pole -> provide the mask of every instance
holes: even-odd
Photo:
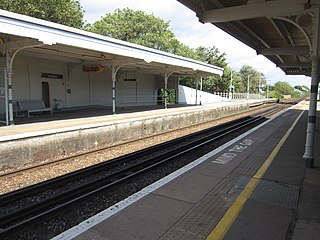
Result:
[[[5,87],[4,85],[5,91],[5,109],[6,123],[7,127],[9,124],[9,110],[8,101],[9,103],[8,96],[8,83],[7,83],[8,81],[7,68],[5,68],[5,83],[4,81]]]
[[[111,68],[112,72],[112,114],[116,114],[116,71],[117,73],[116,68],[113,64]]]
[[[201,76],[200,78],[200,100],[199,98],[200,102],[200,105],[202,105],[202,101],[201,103],[202,97],[202,86],[203,80]]]
[[[195,101],[195,105],[197,105],[198,95],[198,84],[199,86],[198,82],[198,78],[196,78],[196,92]]]
[[[318,70],[319,66],[320,59],[318,56],[312,58],[312,64],[311,85],[310,97],[309,110],[308,118],[307,131],[306,142],[305,147],[305,151],[303,157],[305,161],[305,166],[311,168],[315,167],[314,166],[314,134],[316,121],[317,95],[318,90],[319,68]]]
[[[13,114],[13,103],[12,84],[12,70],[14,54],[11,54],[7,49],[6,54],[6,76],[7,82],[6,80],[7,86],[7,96],[8,96],[6,101],[8,107],[6,107],[8,110],[9,111],[5,114],[8,116],[6,122],[7,120],[7,125],[14,125]]]
[[[261,78],[259,76],[259,83],[258,90],[259,96],[258,94],[260,100],[261,96],[260,91],[261,82]]]
[[[319,29],[320,23],[319,8],[316,12],[314,19],[314,27],[315,31],[313,41],[313,53],[312,62],[311,85],[310,95],[309,110],[308,117],[307,134],[306,138],[305,151],[303,157],[305,162],[305,166],[309,168],[314,168],[314,136],[316,121],[317,100],[317,96],[319,80],[320,48],[319,44],[320,42],[320,31]]]
[[[165,89],[164,94],[164,108],[167,109],[167,93],[168,79],[170,75],[171,74],[169,74],[166,72],[165,71],[164,78],[164,91]]]
[[[247,84],[247,100],[249,100],[249,96],[250,92],[249,94],[250,88],[250,75],[248,75]]]
[[[230,84],[229,89],[229,100],[232,100],[232,83],[233,79],[232,76],[233,78],[232,73],[232,69],[231,72]]]

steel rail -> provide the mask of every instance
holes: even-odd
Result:
[[[213,134],[206,134],[206,136],[190,141],[186,144],[177,147],[172,150],[156,156],[140,163],[137,163],[123,168],[103,178],[96,179],[81,186],[57,195],[53,198],[48,199],[37,204],[38,206],[31,206],[20,209],[2,217],[0,221],[4,230],[0,232],[0,236],[15,232],[17,228],[30,224],[45,216],[80,200],[105,189],[119,182],[134,176],[173,159],[194,149],[216,140],[239,129],[261,120],[261,116],[250,119],[251,118],[242,119],[241,123],[237,120],[232,122],[233,126],[225,126],[228,124],[224,124],[224,128],[214,132]],[[5,228],[5,225],[9,225],[31,215],[32,217],[19,222],[8,228]],[[120,157],[122,161],[131,157],[135,154],[129,154],[124,156]],[[160,144],[161,146],[160,150],[169,145],[173,145],[171,140],[169,143]],[[195,136],[200,133],[196,133],[182,137],[184,141],[192,136]],[[11,196],[15,197],[20,194],[16,192],[13,194],[7,194],[8,199]],[[140,150],[139,154],[144,153],[149,151]],[[209,133],[208,129],[200,132],[203,133]],[[156,146],[151,147],[151,151],[155,151]],[[48,188],[49,180],[44,186]],[[86,171],[78,171],[78,174],[84,172]],[[179,142],[178,139],[172,142]],[[74,173],[70,175],[74,178]],[[62,177],[63,181],[67,178]],[[110,164],[114,164],[115,160]]]
[[[32,171],[37,169],[41,169],[45,167],[52,166],[61,163],[69,161],[74,158],[80,157],[88,155],[99,152],[105,151],[112,148],[125,145],[129,143],[133,143],[137,141],[146,140],[152,137],[158,136],[190,128],[190,126],[186,126],[181,128],[167,131],[163,133],[158,133],[151,136],[143,137],[138,139],[130,140],[126,142],[117,144],[88,151],[88,152],[74,154],[67,157],[55,160],[53,160],[49,162],[41,163],[28,167],[23,168],[18,170],[11,171],[4,173],[0,173],[0,178],[9,176],[12,177],[16,175],[18,175],[26,171]],[[213,122],[217,121],[218,120],[224,119],[247,113],[250,113],[251,109],[250,111],[243,113],[245,112],[236,113],[236,114],[217,119],[211,120],[207,122],[203,122],[192,125],[191,127],[200,126],[206,123]],[[270,106],[277,105],[277,103],[269,103],[270,104],[262,107],[261,106],[262,104],[252,106],[249,108],[256,110],[256,108],[259,109],[263,110],[265,108],[269,108]],[[239,119],[241,118],[240,116]]]

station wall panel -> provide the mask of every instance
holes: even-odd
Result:
[[[68,63],[63,61],[53,60],[45,58],[32,57],[18,54],[14,61],[13,68],[13,98],[15,105],[18,100],[43,100],[43,82],[47,83],[49,89],[50,107],[54,109],[57,107],[57,102],[63,108],[94,106],[112,106],[112,88],[111,71],[107,68],[102,72],[83,72],[81,63]],[[164,81],[162,76],[152,74],[133,71],[122,71],[117,75],[116,92],[117,107],[125,106],[150,105],[155,105],[157,97],[157,89],[162,86]],[[168,86],[174,87],[174,80],[169,80]]]

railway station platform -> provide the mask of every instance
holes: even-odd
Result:
[[[199,106],[176,106],[166,109],[159,109],[159,106],[139,108],[123,109],[118,109],[120,114],[113,115],[106,109],[87,110],[56,113],[52,115],[46,114],[29,119],[19,120],[17,125],[0,127],[0,170],[13,169],[28,164],[38,163],[44,161],[51,161],[76,154],[80,154],[84,152],[94,150],[139,138],[144,137],[211,120],[230,115],[247,111],[252,107],[257,105],[276,101],[273,99],[257,99],[253,100],[245,100],[222,102]]]
[[[182,168],[115,205],[80,224],[57,236],[53,239],[75,239],[79,240],[90,239],[149,239],[247,239],[319,239],[320,225],[320,148],[315,148],[315,169],[305,168],[302,158],[304,151],[308,106],[307,102],[303,102],[256,127]],[[317,115],[316,142],[320,141],[320,111]]]

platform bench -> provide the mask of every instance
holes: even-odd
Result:
[[[36,100],[32,101],[18,101],[17,103],[19,110],[19,111],[23,112],[26,111],[27,113],[28,118],[30,117],[30,113],[41,112],[50,112],[51,116],[53,113],[52,108],[49,108],[45,107],[44,101],[40,100]]]

